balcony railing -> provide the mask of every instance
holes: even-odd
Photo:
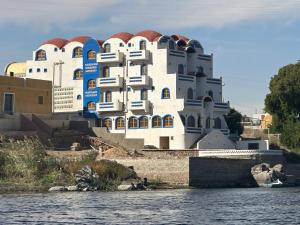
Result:
[[[146,112],[149,112],[150,107],[150,103],[149,100],[140,100],[136,101],[133,101],[129,102],[129,104],[128,109],[132,111],[142,110]]]
[[[124,54],[121,52],[114,52],[110,53],[101,53],[97,54],[97,61],[101,63],[119,62],[121,62],[123,61]]]
[[[123,110],[123,106],[122,102],[116,101],[114,102],[105,102],[97,103],[97,111],[102,112],[118,111],[122,111]]]
[[[190,127],[186,127],[186,133],[198,134],[202,134],[203,132],[203,128]]]
[[[190,99],[186,99],[185,102],[185,106],[198,107],[202,107],[202,100],[196,100]]]
[[[228,129],[222,129],[220,130],[225,136],[226,134],[226,136],[230,134],[230,130]]]
[[[229,108],[229,103],[214,103],[214,109],[220,111],[228,110]]]
[[[106,77],[104,78],[98,78],[97,81],[97,86],[102,88],[109,87],[122,87],[123,85],[123,77]]]
[[[149,86],[150,84],[150,77],[146,75],[141,75],[143,76],[139,76],[129,77],[128,81],[128,85],[133,87],[136,86]]]
[[[136,50],[138,51],[133,51],[129,52],[128,60],[134,61],[137,60],[149,60],[150,56],[150,51],[148,50]]]

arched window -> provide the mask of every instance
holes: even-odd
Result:
[[[221,129],[221,119],[218,117],[214,119],[214,128],[219,129]]]
[[[181,120],[184,126],[186,125],[186,120],[184,116],[182,115],[180,115]]]
[[[162,99],[170,99],[170,90],[168,88],[164,88],[162,91]]]
[[[146,89],[142,89],[141,92],[141,100],[147,100],[148,98],[147,90]]]
[[[170,40],[169,43],[169,49],[174,50],[175,48],[175,42],[172,40]]]
[[[140,69],[141,75],[147,75],[147,65],[146,64],[142,64]]]
[[[105,102],[112,102],[112,95],[111,91],[106,91],[105,94]]]
[[[116,120],[116,129],[124,129],[125,125],[125,123],[124,118],[120,117],[119,116]]]
[[[210,128],[210,118],[209,116],[206,120],[206,128]]]
[[[82,56],[82,48],[81,47],[77,47],[73,49],[73,58],[81,58]]]
[[[109,129],[112,129],[112,120],[109,118],[107,118],[103,120],[103,127],[105,127]]]
[[[146,42],[147,41],[144,40],[140,41],[140,50],[146,50]]]
[[[192,88],[188,88],[187,95],[188,100],[189,99],[193,99],[193,89]]]
[[[104,46],[104,53],[109,53],[111,50],[111,45],[108,43],[107,42]]]
[[[88,50],[87,57],[89,60],[94,59],[96,59],[96,51],[92,50],[90,50],[89,52]]]
[[[94,80],[89,80],[88,83],[88,89],[91,89],[96,88],[96,81]]]
[[[128,128],[138,128],[138,119],[135,117],[130,117],[128,123]]]
[[[195,127],[195,118],[193,116],[189,116],[187,120],[187,126],[190,127]]]
[[[36,52],[36,61],[45,61],[46,59],[46,51],[44,50],[40,50]]]
[[[152,127],[155,128],[160,128],[162,126],[161,121],[161,117],[159,116],[154,116],[152,119]]]
[[[169,115],[168,115],[164,117],[163,122],[163,126],[166,127],[173,127],[173,118]]]
[[[209,92],[208,90],[208,94],[213,100],[213,91],[211,89]]]
[[[148,118],[145,116],[143,116],[139,118],[139,127],[142,128],[148,128]]]
[[[88,110],[95,110],[96,109],[96,105],[95,102],[89,102],[87,106],[88,108]]]
[[[82,99],[81,95],[77,95],[77,100],[81,100]]]
[[[103,78],[108,77],[110,76],[109,71],[109,67],[108,66],[104,66],[102,70],[102,77],[105,77]]]
[[[178,74],[184,74],[184,65],[182,64],[178,64]]]
[[[74,80],[82,80],[83,76],[83,70],[82,69],[78,69],[74,71],[74,76],[73,74]]]
[[[198,124],[197,124],[200,129],[202,127],[201,120],[201,116],[198,116]]]

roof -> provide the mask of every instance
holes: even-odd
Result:
[[[180,41],[181,40],[185,42],[187,44],[190,39],[182,35],[176,34],[171,36],[175,41]]]
[[[127,43],[134,35],[130,33],[126,32],[120,32],[118,33],[117,33],[111,36],[110,38],[116,38],[120,39],[124,42]]]
[[[152,42],[156,40],[159,40],[157,39],[163,35],[155,31],[151,30],[145,30],[140,32],[139,32],[134,35],[134,37],[140,36],[145,38],[149,41]]]
[[[77,36],[79,37],[75,37],[69,40],[68,43],[73,42],[79,42],[83,44],[86,40],[92,38],[88,36]]]
[[[50,44],[57,46],[58,48],[62,48],[68,41],[68,40],[60,38],[53,38],[55,39],[51,39],[41,44],[41,45]]]

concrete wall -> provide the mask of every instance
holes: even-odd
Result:
[[[267,140],[244,140],[242,141],[238,141],[236,142],[237,148],[238,149],[249,149],[249,144],[258,144],[258,150],[268,150],[269,148],[269,141]]]
[[[7,131],[20,130],[20,121],[19,117],[14,117],[16,118],[0,118],[0,131]]]
[[[143,158],[139,158],[135,159],[118,159],[117,162],[122,164],[126,166],[133,166],[139,177],[143,178],[146,177],[151,180],[155,180],[175,185],[188,185],[189,181],[188,180],[188,158],[177,159],[171,158],[165,159],[149,158],[151,159]]]

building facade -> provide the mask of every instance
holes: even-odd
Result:
[[[49,81],[45,81],[33,79],[25,79],[21,78],[4,76],[0,76],[0,112],[6,114],[30,113],[43,114],[51,114],[52,102],[52,83]]]

